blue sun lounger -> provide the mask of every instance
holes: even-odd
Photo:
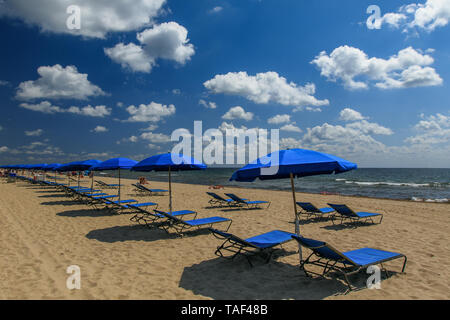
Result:
[[[228,226],[226,229],[227,232],[232,223],[232,219],[217,216],[205,218],[188,220],[183,220],[166,212],[160,211],[155,211],[167,219],[167,223],[161,223],[160,228],[168,233],[173,229],[178,236],[182,236],[184,232],[189,230],[193,228],[200,229],[207,227],[212,227],[212,225],[220,223],[229,222]]]
[[[225,193],[225,195],[229,197],[237,203],[240,204],[244,204],[246,205],[248,209],[253,209],[260,208],[258,207],[262,204],[267,204],[267,209],[270,205],[270,202],[268,201],[250,201],[246,199],[241,198],[234,194],[230,193]]]
[[[406,268],[407,257],[403,254],[370,248],[363,248],[345,252],[341,252],[325,242],[306,238],[296,235],[291,236],[301,245],[313,251],[306,260],[302,261],[300,267],[305,273],[309,277],[313,274],[323,277],[333,271],[343,275],[349,290],[346,292],[353,290],[349,280],[350,276],[368,268],[370,266],[380,264],[388,276],[387,270],[383,267],[383,263],[389,261],[401,258],[405,259],[403,260],[402,274]],[[306,270],[305,265],[313,265],[324,268],[322,274]]]
[[[295,234],[279,230],[275,230],[256,236],[245,239],[242,239],[230,233],[211,228],[210,231],[217,239],[225,240],[222,245],[218,246],[215,252],[216,255],[223,258],[232,260],[240,254],[244,255],[247,259],[248,263],[253,266],[250,259],[250,256],[257,255],[266,256],[266,263],[268,263],[277,247],[287,242],[292,241]],[[231,252],[231,256],[227,254]]]
[[[136,184],[132,184],[135,188],[134,190],[140,195],[142,195],[147,194],[151,196],[153,195],[160,194],[166,192],[168,192],[168,190],[160,189],[151,189],[144,186],[138,183]]]
[[[215,193],[211,192],[206,192],[208,195],[212,197],[208,202],[211,206],[219,205],[220,206],[229,206],[236,205],[236,201],[232,199],[226,199],[222,197]]]
[[[326,207],[322,208],[318,208],[311,203],[307,202],[296,202],[296,203],[301,209],[302,210],[298,212],[298,216],[299,220],[303,215],[307,218],[314,216],[320,219],[330,218],[334,213],[336,211],[332,208]]]
[[[168,223],[167,217],[161,213],[169,214],[175,217],[183,217],[189,215],[194,215],[193,219],[195,219],[197,215],[197,212],[189,210],[184,210],[174,211],[170,213],[155,209],[153,211],[149,211],[146,209],[140,207],[136,207],[132,203],[129,207],[135,207],[137,213],[129,220],[140,223],[143,222],[147,227],[152,228],[160,228],[164,230],[161,226],[164,223]]]
[[[119,184],[108,184],[104,182],[99,180],[95,180],[95,181],[98,186],[103,188],[104,189],[116,189],[121,185]]]
[[[334,204],[328,203],[328,205],[336,211],[340,216],[341,224],[348,221],[348,222],[353,223],[357,222],[364,223],[370,222],[374,224],[376,223],[372,218],[376,217],[380,217],[378,224],[382,223],[383,216],[381,213],[359,212],[355,212],[346,205],[344,204]],[[334,218],[332,221],[334,225]]]

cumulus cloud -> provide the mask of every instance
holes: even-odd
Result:
[[[25,131],[25,135],[28,136],[38,136],[42,135],[43,131],[42,129],[36,129],[38,130],[29,131]]]
[[[340,113],[340,118],[338,119],[345,121],[354,121],[363,120],[367,118],[363,117],[361,113],[357,111],[350,108],[344,108]]]
[[[103,105],[93,107],[90,105],[81,108],[79,107],[73,106],[69,108],[65,109],[58,106],[54,106],[48,101],[43,101],[37,104],[23,103],[22,102],[19,106],[26,109],[33,111],[45,113],[49,114],[62,113],[69,113],[93,117],[103,117],[107,116],[111,114],[111,109]]]
[[[416,145],[431,145],[449,143],[450,141],[450,117],[439,113],[435,115],[426,116],[421,114],[422,119],[413,127],[418,133],[417,135],[409,137],[405,140],[405,142]]]
[[[432,57],[410,47],[401,50],[396,54],[387,59],[373,57],[369,58],[367,54],[360,49],[344,45],[335,49],[328,55],[325,51],[321,52],[311,63],[316,65],[320,69],[321,75],[325,77],[330,81],[334,81],[341,80],[347,89],[367,89],[370,83],[374,83],[376,87],[384,89],[405,88],[411,87],[434,86],[441,85],[443,81],[433,68],[429,67],[434,61]]]
[[[44,32],[49,32],[76,35],[91,38],[105,38],[108,33],[115,32],[123,32],[141,29],[143,27],[151,25],[156,17],[161,13],[165,0],[135,0],[131,1],[115,0],[35,0],[31,6],[29,0],[8,0],[0,2],[0,17],[6,17],[17,18],[30,25],[36,25]],[[81,11],[80,21],[81,25],[81,29],[69,29],[66,22],[69,16],[67,9],[70,5],[75,5],[79,7]]]
[[[246,112],[241,106],[237,106],[230,108],[222,117],[222,119],[227,120],[231,120],[238,119],[242,120],[249,121],[253,119],[254,114],[250,112]]]
[[[40,78],[33,81],[31,80],[20,83],[16,94],[16,98],[21,100],[44,99],[70,99],[85,100],[93,96],[100,96],[105,94],[101,88],[91,83],[88,79],[88,74],[79,73],[75,66],[70,66],[64,67],[58,64],[51,66],[42,66],[37,69]]]
[[[267,122],[270,124],[276,124],[289,123],[291,120],[290,115],[286,114],[282,114],[284,115],[277,115],[271,118],[269,118]]]
[[[38,104],[22,103],[19,106],[26,109],[33,111],[45,113],[50,114],[56,113],[63,112],[63,109],[62,109],[58,106],[51,105],[53,104],[48,101],[43,101]]]
[[[295,121],[294,123],[287,124],[281,127],[280,130],[283,131],[292,132],[301,133],[302,131],[299,127],[295,125]]]
[[[0,153],[4,153],[9,151],[9,148],[6,146],[0,146]]]
[[[9,82],[4,80],[0,80],[0,86],[5,86],[9,85]]]
[[[377,140],[375,136],[389,136],[394,133],[391,129],[373,122],[368,122],[364,116],[360,114],[352,113],[353,117],[348,117],[346,125],[335,125],[327,123],[308,128],[301,138],[297,139],[290,137],[281,139],[280,144],[281,148],[307,148],[339,155],[358,156],[365,155],[363,156],[369,158],[375,154],[383,153],[387,152],[387,147],[381,142]],[[347,107],[341,114],[348,116],[350,113]]]
[[[66,112],[71,113],[87,116],[94,117],[104,117],[111,114],[111,109],[103,105],[93,107],[90,105],[81,108],[74,106],[70,107]]]
[[[216,94],[224,94],[240,96],[245,98],[258,104],[267,104],[271,102],[277,103],[288,106],[303,106],[307,105],[314,106],[321,106],[330,104],[328,100],[319,100],[314,97],[315,91],[315,84],[308,84],[302,87],[292,82],[288,83],[284,77],[280,77],[276,72],[259,73],[254,76],[250,76],[245,72],[231,72],[221,75],[216,75],[214,78],[204,82],[204,86],[212,92]]]
[[[120,43],[113,47],[104,49],[106,55],[123,67],[135,72],[142,72],[149,73],[156,64],[157,59],[161,59],[172,60],[183,66],[195,53],[194,48],[187,37],[188,33],[187,29],[175,22],[169,22],[156,25],[137,34],[137,38],[139,45],[132,43],[126,44]]]
[[[215,109],[217,108],[217,104],[214,102],[210,101],[206,101],[202,99],[199,100],[199,105],[201,105],[208,109]]]
[[[175,114],[176,109],[173,104],[167,105],[159,104],[161,103],[151,102],[149,105],[142,104],[137,107],[133,105],[130,106],[126,109],[130,116],[126,121],[131,122],[159,122],[162,118],[170,116]]]
[[[91,131],[97,133],[101,133],[109,131],[106,127],[102,126],[97,126]]]
[[[167,143],[171,141],[171,138],[167,135],[161,133],[145,132],[146,133],[142,133],[140,137],[145,140],[147,140],[151,143],[154,144],[158,144]]]
[[[390,12],[385,14],[380,21],[380,29],[383,24],[396,28],[402,27],[404,32],[408,32],[413,29],[423,30],[429,32],[431,32],[438,28],[447,26],[450,20],[450,0],[428,0],[424,3],[413,3],[401,6],[396,12]]]

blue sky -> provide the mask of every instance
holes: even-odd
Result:
[[[358,163],[359,167],[450,167],[450,113],[448,80],[450,76],[450,47],[449,40],[450,0],[421,0],[417,5],[410,1],[372,1],[350,0],[343,1],[207,0],[183,1],[172,0],[98,1],[93,4],[85,0],[39,0],[33,9],[26,0],[0,1],[0,94],[2,113],[0,120],[0,164],[69,162],[93,157],[102,160],[122,155],[138,160],[171,149],[170,135],[174,129],[183,128],[193,131],[194,120],[203,120],[203,128],[251,128],[280,129],[281,147],[299,147],[328,152]],[[67,7],[74,4],[81,8],[81,30],[67,29]],[[370,29],[366,22],[370,15],[366,12],[369,5],[378,5],[381,11],[378,29]]]

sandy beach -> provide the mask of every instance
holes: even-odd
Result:
[[[268,264],[257,258],[253,258],[254,268],[250,267],[244,257],[229,261],[215,257],[214,250],[222,243],[206,231],[188,232],[182,239],[159,230],[152,230],[128,220],[132,216],[112,214],[105,211],[96,211],[85,205],[74,202],[53,188],[34,185],[24,182],[10,183],[0,182],[0,299],[278,299],[450,299],[450,273],[450,206],[446,204],[309,194],[297,193],[297,201],[309,201],[320,207],[325,207],[327,202],[344,203],[358,211],[380,212],[384,214],[383,222],[378,225],[359,226],[355,228],[335,226],[329,221],[307,221],[300,225],[303,236],[326,241],[342,251],[370,247],[403,253],[408,257],[406,273],[400,275],[402,260],[395,260],[385,265],[393,273],[390,277],[382,280],[380,290],[363,288],[344,295],[346,288],[343,282],[331,279],[308,279],[299,269],[297,244],[293,241],[283,246],[284,250]],[[234,220],[229,231],[243,239],[276,229],[294,232],[292,198],[291,192],[226,187],[216,193],[231,192],[252,200],[267,200],[272,203],[268,209],[254,210],[215,208],[208,208],[208,187],[200,185],[173,184],[174,210],[188,209],[198,211],[198,217],[222,216]],[[123,180],[122,199],[136,199],[140,202],[156,201],[161,209],[168,209],[169,196],[137,197],[131,185],[136,180]],[[67,266],[78,265],[81,271],[81,290],[67,290]],[[167,183],[150,181],[150,187],[168,189]],[[365,278],[355,277],[356,285],[364,286]],[[102,182],[117,183],[116,179],[102,177]],[[83,185],[90,185],[90,180],[83,178]]]

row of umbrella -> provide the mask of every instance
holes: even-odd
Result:
[[[302,149],[279,150],[252,162],[233,173],[229,181],[251,182],[257,180],[290,179],[293,198],[295,221],[295,234],[300,235],[299,222],[297,212],[294,178],[326,174],[338,174],[358,168],[356,164],[332,155],[311,150]],[[169,183],[169,212],[172,213],[172,199],[171,172],[183,170],[206,170],[206,165],[191,157],[169,153],[149,157],[139,162],[125,158],[115,158],[104,161],[92,160],[81,161],[64,164],[48,164],[16,166],[5,166],[0,168],[13,169],[24,169],[50,171],[83,171],[88,170],[93,171],[118,170],[119,176],[119,184],[118,195],[120,201],[120,170],[126,170],[146,172],[155,171],[167,171]],[[299,244],[300,261],[302,261],[301,248]]]

